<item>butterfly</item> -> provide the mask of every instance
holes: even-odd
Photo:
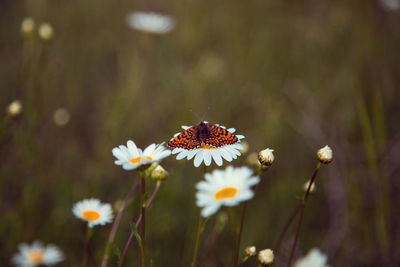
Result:
[[[183,148],[187,150],[190,150],[198,148],[213,148],[220,147],[225,145],[234,144],[239,141],[238,137],[227,130],[221,127],[211,123],[201,121],[200,123],[189,128],[185,130],[169,141],[168,146],[175,148]]]

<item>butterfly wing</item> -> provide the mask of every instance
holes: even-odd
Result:
[[[237,142],[238,142],[238,138],[233,134],[232,133],[225,129],[210,123],[207,123],[207,124],[209,131],[209,136],[205,141],[206,144],[209,145],[216,147],[220,147],[224,145],[233,144]]]
[[[196,139],[195,131],[194,127],[188,128],[190,129],[185,130],[170,141],[169,140],[168,146],[176,148],[183,148],[189,150],[196,148],[200,146],[200,142]]]

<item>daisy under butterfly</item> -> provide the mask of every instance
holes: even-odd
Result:
[[[218,124],[213,124],[206,121],[202,121],[198,124],[193,126],[182,126],[183,132],[175,134],[173,138],[169,141],[168,146],[174,148],[171,154],[178,154],[176,158],[178,160],[182,159],[186,157],[189,161],[194,157],[194,166],[196,167],[200,166],[203,161],[206,166],[210,165],[213,159],[219,167],[223,164],[222,158],[229,162],[241,155],[240,150],[244,149],[240,142],[244,137],[243,135],[235,135],[234,132],[237,131],[233,128],[226,129],[226,127]]]

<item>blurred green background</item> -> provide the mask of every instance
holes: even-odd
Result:
[[[71,214],[72,205],[83,198],[94,197],[113,204],[126,196],[130,187],[138,181],[138,173],[125,171],[114,164],[111,149],[131,139],[140,147],[167,141],[184,125],[197,124],[201,119],[235,128],[239,134],[244,134],[252,153],[268,147],[275,149],[275,163],[263,176],[255,198],[250,202],[241,247],[253,245],[260,249],[273,247],[285,222],[303,194],[302,186],[310,177],[316,165],[316,151],[327,143],[334,150],[334,162],[322,167],[316,182],[317,192],[308,200],[295,258],[318,246],[327,255],[330,266],[397,266],[400,262],[400,212],[400,179],[399,89],[400,71],[400,12],[398,0],[276,1],[191,1],[31,0],[21,1],[3,0],[0,4],[0,77],[2,121],[0,127],[0,238],[0,266],[7,266],[19,243],[37,240],[56,244],[65,252],[66,260],[57,266],[77,266],[81,260],[85,225]],[[195,185],[202,177],[202,168],[193,168],[193,162],[169,157],[161,163],[171,173],[148,211],[148,244],[155,266],[188,266],[192,255],[199,211],[195,204]],[[219,229],[226,210],[208,220],[200,249],[199,266],[229,266],[232,255],[232,239],[228,224]],[[134,10],[156,10],[169,14],[176,19],[176,29],[165,35],[148,34],[129,28],[125,17]],[[99,266],[111,225],[96,228],[90,247],[89,264]],[[129,221],[138,216],[138,195],[126,212],[114,243],[122,250],[129,233]],[[294,235],[292,226],[279,252],[276,267],[286,262]],[[52,40],[41,40],[36,29],[45,22],[54,28]],[[8,104],[17,99],[22,102],[23,113],[12,118],[6,111]],[[35,32],[21,35],[21,23],[26,16],[35,19]],[[135,241],[130,250],[125,266],[137,266],[139,255]],[[55,124],[54,113],[60,107],[70,115],[64,125]],[[237,166],[246,164],[247,153],[231,163]],[[244,266],[258,266],[253,258]],[[112,256],[109,266],[116,266],[116,257]],[[155,182],[148,182],[150,191]]]

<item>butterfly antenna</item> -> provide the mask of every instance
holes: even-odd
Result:
[[[200,121],[202,121],[201,117],[191,109],[188,110],[192,113],[192,114],[196,116],[196,118]]]
[[[205,121],[204,120],[208,112],[208,110],[209,112],[211,108],[209,107],[211,106],[208,106],[206,111],[203,113],[201,121]]]

